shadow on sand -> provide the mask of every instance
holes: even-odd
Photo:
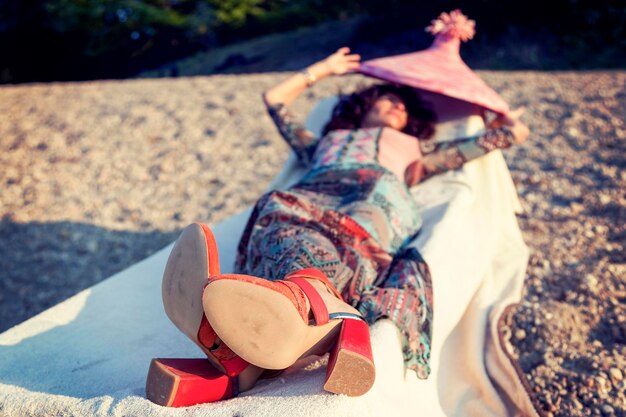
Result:
[[[143,259],[175,240],[178,235],[178,231],[163,232],[159,231],[139,232],[119,230],[111,230],[88,224],[64,221],[49,223],[32,222],[28,223],[17,223],[5,217],[0,223],[0,304],[0,333],[9,328],[77,293],[81,290],[89,287]]]

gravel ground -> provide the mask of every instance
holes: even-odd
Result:
[[[216,222],[255,202],[285,161],[288,151],[264,111],[259,93],[285,76],[280,73],[263,74],[9,86],[0,87],[0,272],[0,332],[7,329],[149,255],[174,240],[179,230],[192,221]],[[527,105],[526,119],[533,133],[528,142],[505,153],[526,213],[518,218],[531,254],[523,302],[512,312],[505,330],[510,336],[510,350],[517,358],[546,416],[626,416],[626,307],[625,206],[626,72],[480,72],[481,76],[514,106]],[[296,113],[305,114],[320,96],[335,93],[340,84],[345,92],[364,80],[358,76],[322,81],[297,104]]]

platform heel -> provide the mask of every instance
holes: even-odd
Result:
[[[343,318],[343,320],[337,341],[330,353],[324,386],[324,391],[351,396],[360,396],[368,392],[375,382],[375,367],[372,354],[369,330],[367,323],[359,316],[340,312],[336,317],[331,313],[330,318]]]
[[[229,376],[218,371],[206,359],[187,359],[155,358],[151,360],[146,387],[146,398],[159,405],[169,407],[184,407],[198,404],[218,401],[236,397],[238,393],[238,376]]]

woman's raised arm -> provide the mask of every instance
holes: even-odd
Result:
[[[289,105],[308,87],[317,81],[331,75],[341,75],[354,70],[358,68],[360,64],[360,55],[356,54],[350,54],[350,49],[347,47],[342,47],[334,53],[326,58],[311,65],[302,71],[290,77],[274,87],[264,92],[263,96],[265,101],[268,106],[279,104]]]
[[[481,156],[496,149],[504,149],[516,144],[521,144],[526,140],[529,134],[529,128],[519,119],[524,111],[524,107],[512,111],[507,115],[500,116],[490,123],[487,130],[484,134],[438,144],[433,152],[427,154],[407,167],[405,174],[405,181],[408,186],[412,186],[437,174],[462,167],[466,162]]]
[[[331,75],[341,75],[359,67],[360,56],[356,54],[349,55],[349,48],[344,47],[328,57],[308,67],[303,71],[292,76],[264,93],[263,97],[269,114],[280,133],[296,154],[299,160],[305,164],[309,163],[319,140],[313,133],[305,129],[304,125],[291,115],[287,107],[309,86],[318,80]]]

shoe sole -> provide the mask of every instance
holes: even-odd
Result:
[[[290,366],[306,352],[319,343],[336,336],[337,332],[332,332],[342,321],[336,320],[317,327],[306,324],[290,300],[279,292],[253,283],[224,279],[210,283],[203,295],[204,310],[209,322],[222,341],[228,345],[237,355],[256,366],[267,369],[284,369]]]
[[[209,276],[220,274],[219,260],[215,238],[207,226],[195,223],[184,229],[175,244],[169,256],[164,272],[162,284],[162,295],[165,311],[170,320],[186,335],[206,353],[210,355],[206,347],[201,344],[198,339],[198,331],[204,314],[202,300],[202,294]]]

